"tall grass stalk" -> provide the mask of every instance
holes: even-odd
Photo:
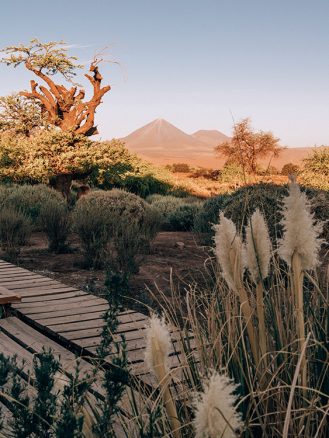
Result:
[[[168,359],[170,343],[170,338],[169,331],[164,321],[153,315],[150,320],[147,336],[146,361],[150,370],[153,371],[157,378],[160,387],[161,393],[171,426],[172,433],[175,438],[181,438],[180,430],[181,426],[178,417],[174,400],[170,392],[170,382],[171,384],[170,370],[168,364]]]

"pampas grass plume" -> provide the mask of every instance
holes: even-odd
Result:
[[[257,208],[251,217],[246,232],[246,261],[253,280],[257,284],[268,276],[269,270],[269,266],[271,255],[271,243],[269,235],[268,228],[263,215]]]
[[[315,268],[319,263],[319,251],[322,244],[323,240],[319,238],[323,228],[323,224],[319,223],[314,224],[314,218],[311,212],[311,205],[305,193],[301,192],[298,184],[293,180],[289,185],[289,194],[283,199],[283,217],[281,221],[284,232],[283,238],[279,242],[278,252],[281,258],[290,266],[294,254],[300,258],[301,265],[301,269],[306,270]]]
[[[170,337],[168,329],[164,320],[164,318],[160,318],[156,315],[152,315],[149,321],[149,325],[147,329],[146,338],[146,343],[145,360],[148,367],[158,378],[158,370],[157,368],[159,364],[158,361],[160,355],[161,358],[161,364],[164,365],[166,372],[169,372],[168,358],[170,345]]]
[[[240,415],[236,410],[235,405],[238,397],[234,393],[236,386],[227,376],[214,372],[207,383],[205,385],[204,392],[198,394],[194,402],[195,410],[195,414],[194,425],[196,434],[196,438],[233,438],[237,436],[235,431],[243,426]]]
[[[230,288],[236,290],[241,286],[244,264],[244,248],[240,237],[233,222],[229,219],[225,217],[221,212],[219,224],[213,226],[215,233],[215,253],[222,270],[223,276]]]

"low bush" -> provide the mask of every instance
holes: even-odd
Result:
[[[193,230],[198,234],[203,236],[203,241],[207,244],[211,244],[214,233],[212,228],[213,224],[217,223],[218,221],[219,212],[222,211],[226,202],[231,196],[227,194],[223,194],[215,197],[210,198],[204,202],[202,206],[198,211],[194,219],[194,223]]]
[[[208,199],[196,215],[193,228],[196,233],[203,234],[203,241],[208,244],[211,244],[214,233],[212,225],[217,222],[219,213],[223,211],[227,217],[233,220],[237,225],[240,230],[247,222],[252,213],[258,208],[262,211],[269,225],[269,232],[273,240],[281,236],[281,227],[279,223],[281,219],[280,210],[281,201],[287,192],[287,186],[283,186],[272,184],[261,183],[255,185],[245,186],[232,193],[218,196]],[[318,190],[307,187],[301,187],[302,190],[306,192],[312,203],[312,210],[316,219],[325,222],[323,237],[329,241],[329,192]]]
[[[281,175],[287,176],[292,175],[297,175],[300,169],[298,165],[291,163],[287,163],[282,167],[281,171]]]
[[[187,173],[191,171],[191,170],[190,166],[186,163],[173,163],[172,165],[168,165],[165,167],[172,172],[175,173]]]
[[[192,178],[203,178],[214,181],[218,181],[220,178],[221,174],[221,170],[217,169],[211,169],[199,167],[200,168],[195,169],[191,175]]]
[[[78,235],[80,239],[84,255],[86,268],[96,268],[103,267],[105,260],[110,238],[110,233],[108,225],[108,215],[101,203],[90,195],[88,195],[79,200],[75,208],[73,215],[73,229]]]
[[[267,221],[271,238],[274,239],[281,235],[281,228],[279,224],[281,218],[279,206],[282,198],[287,192],[286,186],[282,186],[271,184],[260,183],[256,185],[246,186],[234,192],[225,202],[223,206],[223,209],[225,216],[233,220],[239,229],[246,225],[249,218],[258,207],[264,215]]]
[[[16,260],[18,255],[19,255],[21,246],[27,243],[31,233],[31,224],[29,219],[21,212],[15,210],[11,208],[2,208],[0,211],[0,244],[2,249],[3,249],[10,260]]]
[[[74,213],[74,228],[80,237],[84,251],[87,265],[95,268],[103,266],[107,262],[111,262],[113,268],[129,273],[138,271],[139,257],[149,246],[156,234],[160,223],[159,215],[151,206],[138,196],[119,189],[115,189],[107,192],[103,191],[90,192],[78,201]]]
[[[226,163],[221,171],[219,178],[219,179],[221,183],[226,183],[231,184],[235,186],[240,184],[244,182],[246,176],[243,169],[239,164],[231,163]]]
[[[49,250],[59,253],[67,250],[67,240],[70,229],[70,217],[67,204],[64,199],[60,200],[54,197],[48,199],[42,206],[39,212],[39,221],[48,238]]]
[[[61,194],[55,190],[43,184],[36,185],[30,185],[14,186],[7,190],[9,191],[7,196],[4,202],[4,206],[12,208],[23,213],[31,219],[34,228],[40,228],[39,216],[42,206],[50,200],[56,200],[60,203],[63,199]]]
[[[181,205],[173,212],[169,215],[168,220],[171,229],[177,231],[191,231],[194,225],[194,220],[201,206],[195,203],[185,204]]]
[[[172,196],[151,195],[146,199],[159,214],[161,218],[161,226],[162,230],[173,231],[185,231],[193,229],[194,218],[201,205],[201,201],[197,198],[192,196],[183,198]]]
[[[6,200],[13,189],[13,187],[11,186],[4,185],[0,185],[0,208],[5,205]]]
[[[325,190],[329,190],[329,147],[325,148],[315,149],[312,155],[303,161],[303,167],[301,171],[299,176],[299,180],[302,184],[319,189]]]
[[[145,198],[150,195],[156,193],[165,194],[169,192],[171,188],[170,184],[166,182],[156,178],[156,177],[152,175],[136,176],[133,175],[126,177],[120,185],[123,189],[135,194],[143,198]]]

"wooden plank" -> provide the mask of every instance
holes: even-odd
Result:
[[[9,279],[16,278],[14,279],[25,278],[34,278],[34,277],[39,274],[36,274],[32,272],[24,272],[26,271],[20,272],[11,272],[1,273],[1,270],[0,272],[0,281],[4,280],[8,278]]]
[[[21,301],[21,296],[18,295],[13,293],[7,289],[1,286],[0,287],[0,303],[1,305],[6,304],[10,304],[12,303]]]
[[[47,301],[55,301],[62,300],[70,298],[77,298],[83,296],[91,296],[86,292],[84,292],[79,290],[75,290],[70,288],[70,292],[65,292],[66,288],[63,288],[58,290],[54,290],[54,293],[52,294],[47,295],[43,296],[22,297],[22,303],[34,305],[34,303],[37,303]]]
[[[10,317],[0,321],[0,345],[2,345],[1,341],[6,340],[5,344],[10,347],[7,351],[7,356],[12,356],[19,351],[19,363],[22,364],[22,358],[26,364],[25,370],[33,371],[32,366],[34,353],[41,353],[44,347],[51,348],[53,353],[60,361],[62,369],[65,373],[74,374],[77,361],[78,359],[81,375],[87,373],[92,374],[93,366],[88,362],[63,347],[32,328],[15,317]],[[99,394],[103,394],[104,390],[101,386],[100,382],[95,382],[92,387],[93,391]],[[98,373],[100,378],[104,375],[101,369]]]
[[[24,298],[21,303],[16,305],[15,308],[22,311],[26,312],[37,313],[45,310],[50,311],[54,310],[55,311],[68,308],[67,306],[75,305],[76,306],[81,304],[82,306],[88,305],[93,302],[97,299],[97,302],[105,303],[107,301],[92,295],[86,294],[87,295],[76,297],[70,298],[66,298],[64,301],[56,303],[56,300],[51,304],[47,301],[40,298],[40,301],[35,302],[32,306],[30,302],[26,302]]]
[[[26,298],[29,299],[35,297],[41,297],[41,299],[46,296],[49,295],[58,294],[68,292],[77,291],[76,289],[68,287],[66,287],[61,288],[37,288],[27,291],[23,289],[8,289],[14,292],[16,292],[20,294],[22,298]]]
[[[66,332],[67,327],[73,323],[78,324],[77,329],[82,329],[84,328],[83,324],[87,321],[94,320],[99,320],[103,323],[102,317],[105,312],[91,312],[88,314],[83,314],[83,316],[78,314],[69,316],[65,316],[60,318],[55,322],[52,318],[48,319],[42,319],[34,318],[39,324],[44,325],[48,327],[52,327],[52,330],[60,332],[63,328]],[[122,323],[137,323],[141,323],[145,325],[147,317],[143,315],[136,312],[135,314],[119,315],[119,321]]]
[[[6,281],[1,281],[1,285],[5,287],[9,286],[12,288],[19,289],[23,289],[28,287],[32,287],[42,285],[40,286],[54,285],[58,285],[62,284],[54,280],[46,278],[41,278],[39,279],[26,280]]]
[[[44,278],[38,275],[32,275],[27,275],[23,274],[25,275],[9,275],[5,277],[0,278],[0,284],[3,285],[15,283],[20,282],[26,282],[26,284],[29,284],[32,280],[36,282],[44,283]]]
[[[106,306],[107,309],[109,304],[104,300],[98,300],[96,296],[94,299],[90,299],[87,301],[80,300],[80,301],[73,303],[65,303],[51,306],[53,305],[43,306],[34,306],[33,309],[30,305],[24,312],[25,314],[32,317],[32,315],[38,315],[38,317],[47,317],[48,314],[50,318],[51,317],[62,316],[69,314],[78,309],[80,313],[84,313],[91,309],[94,309],[95,307]],[[39,316],[41,315],[47,315],[45,316]]]
[[[2,345],[3,336],[7,336],[8,339],[10,339],[8,335],[12,336],[14,340],[7,341],[6,345],[9,345],[12,353],[19,352],[27,360],[29,359],[29,355],[31,355],[26,348],[30,349],[35,353],[41,353],[44,347],[51,348],[53,352],[56,356],[59,356],[64,369],[69,372],[74,372],[74,370],[78,356],[68,350],[52,340],[15,317],[10,317],[0,321],[0,328],[4,333],[0,333],[0,344]],[[87,364],[90,371],[91,369],[91,365]]]
[[[41,312],[37,313],[33,308],[33,313],[27,312],[23,312],[28,316],[34,319],[40,320],[41,319],[51,319],[56,318],[56,320],[61,317],[74,315],[78,314],[80,316],[86,314],[98,312],[100,311],[104,313],[109,307],[108,304],[96,304],[94,305],[90,305],[86,307],[82,307],[74,305],[68,306],[68,308],[66,309],[55,311],[49,311],[41,313]],[[53,309],[48,309],[51,310]]]

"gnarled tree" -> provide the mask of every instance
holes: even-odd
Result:
[[[14,67],[23,65],[44,83],[39,85],[35,80],[31,80],[31,90],[19,92],[20,96],[39,105],[42,116],[48,125],[78,136],[90,136],[98,133],[95,123],[95,113],[97,108],[102,102],[103,96],[112,88],[108,85],[102,86],[102,76],[99,70],[99,63],[103,60],[96,56],[89,66],[89,74],[85,74],[92,87],[92,96],[89,100],[85,100],[85,90],[80,86],[74,83],[73,79],[76,75],[76,70],[83,67],[76,62],[76,57],[67,55],[67,48],[65,42],[56,42],[42,43],[35,39],[28,45],[8,46],[1,51],[6,55],[0,61]],[[67,190],[63,185],[69,187],[76,174],[72,173],[59,174],[55,176],[55,187],[61,191],[67,194]],[[56,83],[52,77],[56,74],[60,74],[72,85],[68,87]]]
[[[76,74],[76,69],[83,67],[76,63],[76,58],[68,55],[64,42],[57,42],[42,43],[33,39],[29,45],[10,46],[2,50],[7,55],[0,60],[6,64],[16,67],[22,64],[44,82],[46,86],[38,84],[35,80],[31,80],[31,91],[22,91],[20,95],[38,102],[49,124],[56,126],[65,131],[71,131],[77,134],[88,136],[98,133],[97,128],[94,124],[96,108],[100,105],[102,97],[112,88],[108,85],[102,87],[101,83],[103,78],[99,71],[98,64],[102,61],[96,57],[91,63],[89,68],[90,74],[84,74],[93,87],[93,95],[89,101],[85,101],[85,90],[72,83],[72,79]],[[73,84],[70,88],[56,84],[51,77],[57,73],[61,74],[64,78]]]

